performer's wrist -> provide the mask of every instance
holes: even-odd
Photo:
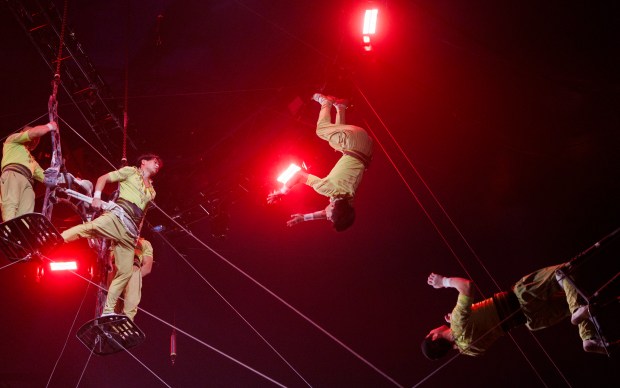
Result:
[[[93,198],[97,199],[101,199],[102,192],[99,190],[98,190],[94,192]]]
[[[305,222],[306,221],[314,220],[314,213],[307,213],[309,214],[304,214],[303,218]]]
[[[442,284],[444,288],[447,288],[452,286],[451,281],[452,280],[448,277],[444,277],[442,280]]]

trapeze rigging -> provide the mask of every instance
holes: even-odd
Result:
[[[42,259],[54,249],[77,236],[85,238],[86,232],[79,228],[68,233],[59,233],[51,222],[53,207],[60,202],[67,201],[75,206],[83,222],[92,223],[98,219],[96,210],[105,210],[111,219],[125,229],[123,236],[115,236],[117,244],[139,237],[149,203],[155,196],[151,178],[158,172],[162,161],[154,154],[141,159],[140,168],[126,167],[101,176],[95,185],[91,182],[74,176],[66,170],[63,162],[58,122],[57,93],[61,80],[58,69],[52,82],[53,90],[48,103],[49,119],[48,129],[51,135],[53,149],[50,167],[43,172],[43,181],[46,187],[42,214],[28,212],[7,220],[0,225],[0,248],[11,261]],[[147,337],[128,315],[114,314],[102,291],[109,287],[104,280],[105,276],[99,276],[101,280],[95,318],[78,330],[77,336],[84,345],[94,353],[101,355],[113,354],[141,344]],[[615,333],[607,327],[617,321],[615,315],[613,320],[600,318],[611,309],[618,308],[617,294],[607,286],[616,286],[619,272],[617,266],[610,269],[610,273],[616,273],[615,277],[599,280],[594,286],[579,288],[579,276],[570,271],[579,266],[591,255],[587,254],[580,255],[563,268],[567,272],[564,276],[571,281],[585,299],[588,307],[579,311],[579,319],[592,319],[597,326],[598,336],[605,339],[602,351],[609,355],[617,348],[619,343]],[[324,210],[307,214],[294,214],[289,221],[289,226],[305,221],[325,218],[337,223],[332,215],[337,201],[350,201],[361,178],[361,174],[368,166],[372,152],[372,140],[367,135],[359,143],[366,143],[361,150],[341,150],[360,172],[351,191],[333,194],[317,192],[330,198],[330,205]],[[102,201],[101,192],[106,183],[123,182],[134,178],[142,190],[140,199],[146,206],[137,208],[127,204],[128,191],[121,192],[118,201]],[[109,245],[101,235],[88,235],[89,245],[98,252],[97,271],[104,274],[109,263]],[[269,202],[278,201],[295,183],[319,180],[302,171],[287,185],[285,181],[281,190],[270,195]],[[345,103],[332,97],[316,94],[314,99],[321,104],[323,116],[334,105],[339,113],[344,115]],[[172,361],[177,356],[175,327],[170,344]],[[593,247],[598,248],[615,238],[618,229]],[[122,161],[126,161],[126,123],[125,119]],[[121,254],[134,254],[126,249]]]

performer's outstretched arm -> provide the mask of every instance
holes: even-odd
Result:
[[[464,278],[452,277],[445,277],[439,274],[431,273],[428,278],[427,283],[435,288],[455,288],[459,293],[471,297],[475,296],[473,294],[474,290],[472,281]]]
[[[283,184],[282,188],[269,194],[266,201],[270,204],[277,202],[279,200],[291,190],[293,186],[299,183],[303,183],[307,181],[308,177],[307,173],[303,171],[298,171],[290,180]]]
[[[301,214],[295,214],[291,215],[291,219],[287,222],[287,226],[291,227],[299,223],[306,221],[318,220],[322,220],[327,219],[326,210],[322,210],[311,213]]]
[[[39,138],[43,136],[49,132],[55,130],[57,130],[58,126],[57,126],[56,122],[52,121],[48,123],[48,124],[36,126],[29,129],[28,130],[28,136],[31,140],[37,138]]]

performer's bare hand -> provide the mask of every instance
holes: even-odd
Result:
[[[427,283],[433,287],[436,288],[443,288],[443,280],[444,276],[438,274],[432,273],[431,273],[428,278]]]
[[[92,208],[97,211],[101,210],[102,204],[102,200],[99,198],[93,198],[91,205]]]
[[[292,216],[291,214],[291,218],[288,222],[287,220],[287,226],[291,227],[295,225],[304,221],[304,217],[303,214],[293,214]]]
[[[51,125],[50,131],[54,131],[58,130],[58,126],[56,122],[54,121],[50,121],[49,124],[50,127]]]
[[[268,195],[267,200],[268,204],[273,204],[281,200],[284,195],[281,191],[274,191]]]

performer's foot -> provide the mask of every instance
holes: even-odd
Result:
[[[336,108],[338,110],[342,110],[347,109],[349,105],[349,101],[346,99],[336,99],[334,103],[333,104]]]
[[[326,96],[322,94],[318,93],[315,93],[312,98],[315,101],[321,104],[322,105],[327,102],[331,103],[332,105],[335,101],[335,98],[331,96]]]
[[[571,322],[573,325],[577,325],[585,320],[590,318],[590,315],[589,306],[587,305],[579,307],[577,310],[576,309],[573,313],[571,317]]]
[[[606,350],[605,349],[605,345],[603,341],[596,339],[589,339],[583,341],[583,348],[585,352],[597,353],[602,354],[607,354]]]

